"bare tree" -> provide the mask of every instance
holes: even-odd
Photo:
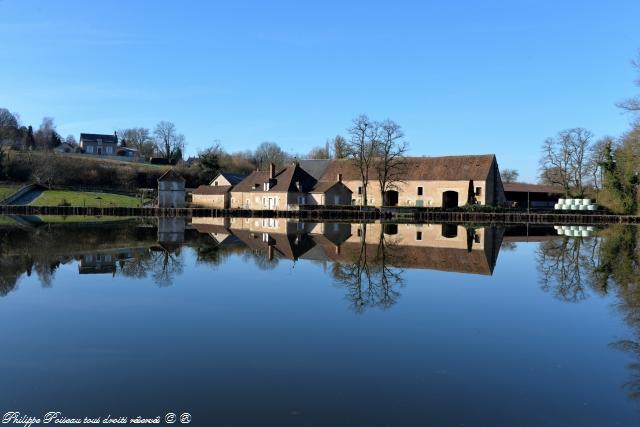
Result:
[[[150,130],[142,127],[137,128],[128,128],[119,130],[117,133],[121,141],[125,146],[136,149],[140,155],[147,157],[153,156],[154,142],[150,134]]]
[[[352,126],[348,130],[350,137],[350,141],[347,147],[348,158],[352,160],[360,173],[362,186],[362,206],[368,205],[368,194],[367,190],[370,178],[370,173],[374,162],[378,147],[380,134],[380,124],[371,120],[365,115],[360,115],[353,120]]]
[[[401,183],[406,174],[407,166],[405,155],[408,149],[401,126],[388,118],[380,124],[379,138],[376,151],[376,157],[374,162],[374,166],[380,188],[381,204],[385,204],[385,197],[388,191],[397,190],[397,184]]]
[[[267,141],[261,143],[256,149],[254,154],[259,168],[263,169],[267,167],[270,163],[274,163],[278,167],[282,167],[289,158],[288,154],[276,143]]]
[[[635,96],[627,99],[616,104],[619,107],[631,112],[640,112],[640,94]],[[633,67],[640,73],[640,51],[639,49],[637,59],[631,61]],[[640,87],[640,77],[634,82]]]
[[[330,142],[333,147],[333,157],[337,159],[343,159],[348,157],[348,151],[347,142],[345,138],[340,135],[336,135]]]
[[[61,139],[56,130],[56,127],[54,123],[54,119],[50,117],[44,117],[41,124],[39,128],[34,135],[34,139],[37,147],[41,149],[52,149],[61,144]]]
[[[11,113],[8,109],[4,108],[0,108],[0,128],[10,127],[14,127],[14,128],[18,127],[18,119],[15,114]]]
[[[593,135],[590,131],[582,128],[573,128],[559,132],[555,138],[548,138],[543,145],[543,156],[540,163],[541,180],[546,183],[560,185],[564,188],[565,195],[569,195],[572,189],[578,197],[584,196],[584,184],[589,172],[587,162],[587,155]]]
[[[156,126],[154,130],[155,142],[155,147],[158,153],[163,157],[172,161],[182,160],[181,159],[186,144],[184,135],[178,133],[174,123],[166,121],[161,121]]]
[[[515,169],[510,169],[506,168],[508,169],[503,169],[500,174],[502,182],[507,183],[512,183],[517,181],[519,177],[519,172]]]
[[[315,147],[310,151],[306,157],[309,159],[317,159],[321,160],[323,159],[327,159],[331,158],[330,147],[328,140],[324,147],[321,146]]]

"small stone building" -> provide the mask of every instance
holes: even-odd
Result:
[[[172,169],[169,169],[158,178],[158,207],[169,208],[180,208],[185,207],[186,196],[185,183],[185,179]]]
[[[220,209],[224,209],[229,208],[230,202],[230,193],[234,186],[246,178],[246,175],[237,174],[221,173],[212,180],[209,185],[202,185],[193,191],[192,196],[192,204],[196,206],[206,207]]]

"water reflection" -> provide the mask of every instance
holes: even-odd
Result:
[[[429,275],[412,270],[436,270],[446,273],[461,273],[474,284],[464,290],[467,295],[478,292],[466,308],[472,311],[477,298],[491,294],[490,286],[479,287],[475,284],[495,275],[500,251],[513,258],[522,249],[527,265],[536,267],[538,284],[545,294],[538,291],[533,274],[530,278],[537,294],[564,302],[563,307],[581,307],[590,298],[611,298],[619,315],[629,327],[629,335],[614,339],[608,335],[604,343],[610,343],[611,354],[627,354],[632,357],[625,389],[632,399],[640,398],[640,254],[638,228],[629,226],[614,226],[602,229],[576,229],[539,225],[524,225],[505,227],[485,227],[466,224],[312,223],[272,219],[248,219],[196,218],[189,222],[181,217],[93,224],[43,224],[21,219],[19,226],[0,225],[0,296],[6,296],[15,289],[23,276],[36,276],[43,287],[55,286],[57,271],[67,264],[65,271],[82,275],[148,280],[160,288],[175,285],[174,291],[181,288],[180,276],[189,273],[194,262],[208,271],[220,270],[226,265],[251,263],[261,270],[272,270],[287,265],[302,263],[322,266],[329,280],[319,280],[325,289],[325,281],[339,289],[337,301],[344,295],[348,309],[357,314],[371,313],[375,316],[347,316],[354,319],[372,321],[380,310],[389,310],[395,314],[384,313],[384,321],[389,321],[411,303],[408,290],[420,287],[426,277],[457,277],[456,274]],[[478,311],[473,324],[483,324],[483,329],[468,328],[462,315],[449,317],[462,319],[458,329],[452,328],[453,334],[471,331],[464,337],[479,346],[488,342],[508,351],[511,344],[478,340],[482,330],[501,335],[503,343],[517,342],[521,333],[513,333],[501,318],[491,323],[491,313]],[[439,339],[438,331],[429,328],[447,315],[447,310],[422,319],[421,330],[430,331],[434,340]],[[331,306],[346,312],[340,302]],[[509,291],[521,284],[509,282]],[[460,347],[452,355],[465,353]],[[443,334],[450,333],[445,324]],[[503,303],[501,295],[494,300]],[[536,317],[533,322],[545,322]]]
[[[627,352],[636,359],[628,366],[632,373],[631,378],[625,386],[628,390],[630,397],[636,399],[640,398],[640,250],[638,244],[638,230],[636,226],[613,225],[597,233],[597,237],[561,237],[541,243],[537,252],[539,277],[542,289],[553,293],[555,297],[563,301],[574,303],[588,298],[591,293],[603,296],[613,294],[616,299],[615,307],[621,314],[633,332],[633,338],[619,340],[611,343],[612,347]],[[587,236],[593,236],[593,229]]]

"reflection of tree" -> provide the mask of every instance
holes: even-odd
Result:
[[[125,261],[120,265],[117,273],[130,278],[142,279],[150,276],[154,282],[160,287],[170,286],[173,282],[175,276],[181,274],[184,268],[184,260],[179,246],[174,248],[159,246],[155,246],[150,249],[146,249],[134,255],[132,258]]]
[[[599,232],[598,237],[589,239],[562,237],[541,244],[538,253],[538,267],[543,288],[555,290],[554,294],[561,300],[575,302],[585,298],[587,287],[602,295],[613,294],[617,297],[616,307],[633,331],[634,338],[620,340],[611,344],[612,348],[627,352],[635,358],[635,362],[628,365],[632,373],[631,378],[625,385],[631,398],[640,400],[640,248],[638,244],[638,231],[635,226],[616,225]]]
[[[243,261],[248,262],[252,262],[261,270],[266,270],[264,271],[272,270],[279,264],[279,260],[277,257],[273,257],[270,259],[268,251],[258,250],[251,250],[243,253]]]
[[[598,240],[594,238],[579,238],[561,237],[541,243],[537,253],[537,263],[542,290],[552,291],[557,298],[569,302],[577,302],[587,298],[586,289],[593,274],[593,255],[597,248]]]
[[[361,237],[357,252],[352,263],[343,264],[339,263],[334,264],[331,273],[336,283],[346,289],[346,297],[355,313],[362,313],[368,308],[375,307],[388,308],[395,304],[400,295],[397,289],[404,284],[401,271],[390,266],[390,258],[393,252],[394,245],[386,240],[385,235],[381,231],[375,251],[370,252],[366,243],[367,229],[367,224],[361,224]]]
[[[638,241],[638,229],[634,226],[612,226],[601,233],[602,242],[599,257],[599,262],[596,269],[597,279],[597,286],[605,292],[611,287],[618,297],[617,308],[633,331],[634,339],[620,340],[611,344],[611,347],[627,352],[635,358],[635,362],[628,365],[631,373],[631,379],[624,385],[629,391],[629,396],[634,399],[640,399],[640,257]]]
[[[173,282],[174,276],[181,274],[184,268],[184,261],[179,247],[174,250],[171,250],[163,248],[150,251],[151,257],[152,273],[152,277],[155,283],[160,287],[170,286]]]

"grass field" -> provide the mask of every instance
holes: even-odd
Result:
[[[122,195],[106,193],[80,192],[70,191],[46,190],[30,204],[36,206],[58,206],[62,205],[96,207],[107,207],[111,206],[120,207],[137,207],[141,206],[139,198]]]
[[[19,185],[5,184],[0,184],[0,200],[2,200],[19,189],[20,187]]]

